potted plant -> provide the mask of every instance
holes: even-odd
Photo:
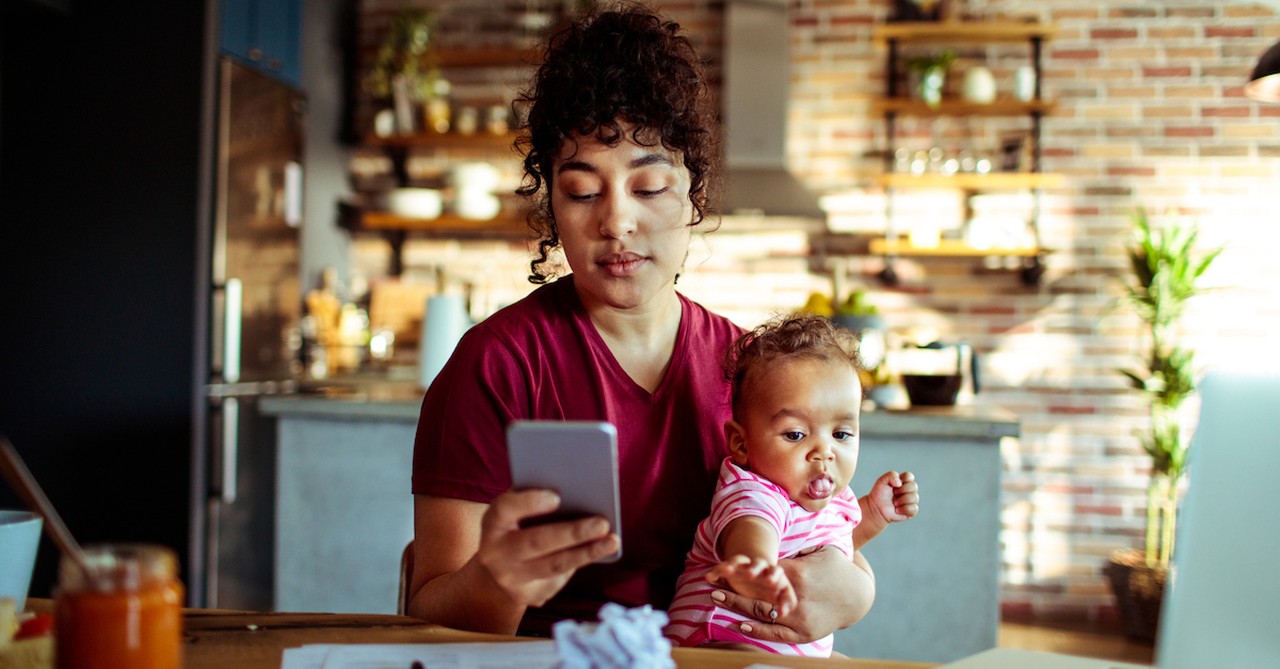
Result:
[[[1141,207],[1132,216],[1134,237],[1128,251],[1133,277],[1126,287],[1126,297],[1143,322],[1146,347],[1144,368],[1136,370],[1120,370],[1148,402],[1150,424],[1142,438],[1142,446],[1152,460],[1147,499],[1144,549],[1114,552],[1104,570],[1110,580],[1126,634],[1135,638],[1154,640],[1169,562],[1174,548],[1179,484],[1185,472],[1190,436],[1184,428],[1179,409],[1195,389],[1194,352],[1178,341],[1177,325],[1188,301],[1202,291],[1197,282],[1221,252],[1221,248],[1201,252],[1196,249],[1197,232],[1194,227],[1175,222],[1162,229],[1154,228]]]
[[[943,96],[947,75],[956,58],[955,52],[950,49],[944,49],[929,55],[913,58],[907,63],[912,89],[930,108],[937,108],[940,104]]]
[[[443,83],[438,70],[431,61],[431,42],[434,31],[434,13],[428,10],[408,8],[396,12],[376,54],[374,62],[364,78],[366,89],[376,97],[392,102],[398,132],[410,132],[414,131],[413,112],[418,103],[427,103],[439,95]]]

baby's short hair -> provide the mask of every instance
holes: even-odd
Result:
[[[729,349],[726,360],[726,375],[732,386],[732,407],[736,415],[744,388],[773,363],[785,359],[810,359],[846,362],[856,373],[860,368],[857,338],[852,332],[836,325],[827,317],[805,314],[794,314],[774,318],[741,335]]]

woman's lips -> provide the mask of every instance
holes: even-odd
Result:
[[[629,253],[611,254],[597,261],[597,265],[614,277],[622,277],[629,276],[637,272],[646,259],[646,258],[637,254]]]

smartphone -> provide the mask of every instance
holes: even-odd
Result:
[[[524,521],[526,526],[598,515],[606,518],[611,529],[619,538],[619,551],[596,561],[603,563],[616,561],[621,555],[620,504],[617,459],[617,430],[609,422],[525,420],[513,422],[506,430],[513,485],[514,489],[541,488],[557,491],[561,499],[561,507],[556,512]]]

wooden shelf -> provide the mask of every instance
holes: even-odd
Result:
[[[877,24],[872,35],[876,42],[884,43],[892,40],[902,44],[994,43],[1008,43],[1025,42],[1032,39],[1051,39],[1056,31],[1053,26],[1039,23],[964,21],[948,21],[944,22],[904,22]]]
[[[965,173],[951,175],[939,174],[914,175],[907,173],[895,173],[879,175],[876,180],[885,188],[949,188],[965,190],[1013,190],[1062,187],[1065,182],[1064,175],[1053,173],[1003,172],[996,172],[987,174]]]
[[[895,239],[877,238],[870,241],[869,252],[873,255],[931,257],[985,257],[994,256],[1037,257],[1045,250],[1037,248],[991,248],[979,249],[957,240],[940,240],[937,246],[927,247],[914,246],[908,240],[901,238]]]
[[[403,148],[475,149],[490,150],[511,150],[516,137],[515,133],[496,134],[484,132],[477,132],[472,134],[450,133],[424,133],[393,135],[383,137],[371,134],[365,137],[363,145],[368,147]]]
[[[1003,98],[987,104],[975,103],[952,99],[943,99],[937,107],[931,107],[922,100],[910,98],[886,98],[875,100],[872,107],[874,114],[881,115],[891,113],[903,116],[924,117],[969,116],[980,116],[993,117],[1004,116],[1047,115],[1057,107],[1056,102],[1041,100],[1025,101],[1007,98]]]
[[[528,232],[523,216],[518,212],[504,212],[495,218],[484,220],[470,219],[447,213],[433,219],[426,219],[407,217],[384,211],[366,211],[358,213],[353,225],[357,229],[370,232],[384,232],[391,231],[413,233],[420,233],[430,236],[509,236],[515,233],[526,236]]]

